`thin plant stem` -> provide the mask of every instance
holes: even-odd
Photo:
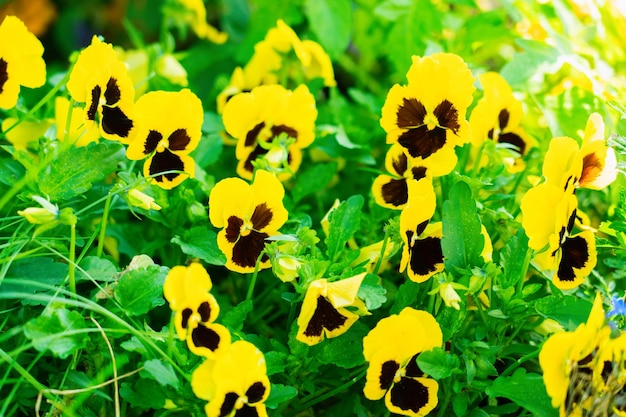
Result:
[[[266,254],[265,250],[263,250],[259,255],[256,261],[255,269],[251,278],[245,300],[246,301],[252,300],[254,289],[257,279],[260,265],[262,257]]]
[[[97,257],[101,257],[103,253],[105,237],[106,237],[106,231],[111,202],[114,194],[109,193],[106,198],[105,203],[103,214],[101,219],[100,228],[100,233],[99,238],[96,255]]]
[[[68,271],[70,291],[76,296],[76,287],[75,272],[76,264],[75,260],[76,254],[75,255],[76,237],[76,228],[75,223],[72,223],[70,227],[70,237],[69,260]]]

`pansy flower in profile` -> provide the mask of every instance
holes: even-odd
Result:
[[[470,128],[465,118],[467,108],[473,101],[474,78],[466,64],[459,56],[448,53],[437,53],[426,57],[412,56],[412,64],[407,74],[408,85],[394,85],[389,91],[383,108],[380,123],[387,135],[387,143],[398,143],[405,148],[411,157],[425,159],[440,153],[446,153],[446,158],[442,161],[450,173],[457,161],[454,151],[454,147],[470,142]]]
[[[83,121],[88,129],[99,126],[100,134],[106,139],[117,140],[125,144],[130,143],[135,125],[133,111],[135,93],[133,85],[124,62],[119,59],[111,44],[102,42],[98,37],[94,36],[90,45],[81,52],[71,72],[67,84],[67,88],[71,96],[76,102],[85,103]]]
[[[405,416],[420,417],[428,415],[438,404],[438,382],[424,374],[416,361],[419,354],[437,347],[442,347],[443,336],[439,325],[430,313],[406,307],[401,312],[382,319],[377,324],[363,340],[363,352],[365,359],[369,363],[364,390],[365,397],[371,400],[385,399],[385,404],[390,412]]]
[[[369,314],[363,301],[358,298],[357,294],[366,273],[362,273],[352,277],[330,282],[326,279],[317,279],[308,286],[299,317],[297,321],[298,329],[296,339],[311,346],[320,342],[325,338],[334,338],[346,332],[356,321],[360,315]]]
[[[227,178],[218,182],[211,191],[209,198],[209,218],[214,227],[223,228],[218,234],[217,241],[219,248],[226,256],[227,260],[225,266],[232,271],[245,273],[254,271],[259,257],[265,248],[265,239],[278,233],[278,229],[287,221],[288,213],[283,205],[284,189],[282,185],[274,175],[264,170],[258,170],[251,185],[238,178]],[[269,257],[265,254],[260,261],[259,270],[272,266]]]
[[[476,152],[485,140],[489,139],[501,144],[507,144],[515,157],[505,157],[505,162],[509,171],[517,171],[522,170],[524,166],[520,158],[527,153],[528,149],[534,145],[534,141],[520,125],[523,115],[522,103],[514,96],[510,87],[504,78],[495,72],[488,72],[477,76],[483,88],[484,94],[472,111],[469,120],[472,133],[472,142]]]
[[[408,182],[409,198],[408,204],[403,210],[400,216],[400,229],[401,237],[404,243],[400,265],[400,272],[407,270],[408,277],[414,282],[424,282],[433,275],[443,270],[443,254],[441,246],[442,228],[441,222],[429,223],[435,211],[436,197],[430,178],[424,178],[418,181]]]
[[[315,121],[318,116],[314,98],[305,85],[301,85],[292,92],[277,84],[256,87],[251,92],[237,94],[226,105],[222,116],[226,131],[237,140],[236,154],[238,161],[237,172],[243,179],[251,179],[255,168],[253,162],[263,159],[264,163],[263,168],[277,173],[280,180],[287,179],[298,169],[302,159],[301,150],[311,144],[315,137]]]
[[[34,34],[30,32],[24,23],[18,18],[14,16],[6,16],[0,25],[0,108],[9,109],[15,106],[17,102],[21,86],[32,88],[41,87],[46,82],[46,65],[42,57],[44,49],[41,43]]]
[[[208,401],[205,410],[207,417],[267,417],[266,407],[264,403],[270,393],[270,386],[264,354],[252,344],[244,340],[240,340],[232,343],[226,351],[213,359],[209,359],[204,362],[193,372],[191,381],[192,389],[197,397]]]
[[[185,340],[191,352],[200,356],[211,357],[227,348],[231,341],[230,332],[223,326],[214,322],[219,314],[220,308],[213,295],[209,292],[212,287],[212,281],[203,266],[195,262],[187,266],[175,266],[169,272],[163,286],[164,296],[168,300],[170,307],[175,313],[174,322],[177,335],[180,340]]]
[[[150,92],[140,97],[135,106],[138,124],[135,138],[127,149],[127,157],[132,160],[140,160],[146,158],[143,170],[144,176],[157,185],[165,189],[170,189],[177,186],[189,177],[193,178],[195,169],[195,162],[189,154],[197,147],[201,137],[201,128],[203,121],[203,111],[201,102],[194,93],[187,89],[176,92],[158,91]]]
[[[605,188],[613,182],[617,176],[617,162],[615,152],[612,148],[608,146],[604,134],[605,130],[604,123],[601,116],[597,113],[592,113],[587,122],[580,151],[580,155],[582,159],[582,173],[579,182],[579,187],[599,190]]]
[[[595,266],[597,257],[593,232],[586,230],[572,236],[572,231],[575,224],[578,202],[572,190],[565,190],[550,182],[544,182],[529,190],[521,200],[522,220],[522,225],[529,239],[529,247],[539,252],[535,255],[535,261],[541,270],[553,272],[552,282],[560,289],[569,289],[574,288],[581,284]]]
[[[30,146],[36,144],[39,140],[53,124],[52,119],[34,120],[19,120],[18,118],[8,117],[2,121],[1,128],[4,133],[6,138],[13,146],[17,150],[25,150]]]
[[[582,408],[586,406],[586,400],[582,394],[581,389],[591,385],[593,372],[597,362],[595,356],[600,346],[604,346],[609,339],[610,329],[604,322],[604,314],[602,306],[602,297],[597,294],[587,322],[581,324],[572,332],[557,332],[550,336],[543,345],[539,357],[539,363],[543,371],[543,378],[547,393],[551,398],[552,406],[559,409],[559,416],[580,415]]]

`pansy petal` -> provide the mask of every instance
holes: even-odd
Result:
[[[187,340],[187,344],[191,352],[196,355],[211,358],[227,349],[231,342],[231,335],[227,328],[217,323],[212,323],[208,324],[200,324],[194,328],[188,333]]]
[[[567,237],[561,248],[561,255],[557,272],[553,280],[554,284],[561,289],[569,289],[574,288],[581,284],[595,266],[596,262],[595,235],[590,231],[584,231],[574,236]]]
[[[385,403],[388,409],[393,413],[407,416],[418,417],[422,417],[427,415],[437,406],[438,402],[437,391],[438,393],[438,382],[430,378],[414,378],[402,377],[399,382],[395,382],[385,397]]]
[[[166,149],[162,152],[157,152],[147,159],[144,165],[143,172],[145,177],[151,182],[164,189],[172,189],[188,178],[193,178],[195,173],[195,161],[189,155],[176,153],[170,151]]]

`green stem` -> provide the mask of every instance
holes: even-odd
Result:
[[[390,227],[385,227],[385,233],[381,249],[381,252],[378,259],[376,264],[372,273],[376,275],[377,275],[380,267],[385,256],[386,249],[389,237],[390,229]]]
[[[113,194],[109,193],[105,201],[105,204],[100,226],[100,233],[96,255],[97,257],[101,257],[103,253],[104,244],[108,219],[109,212]]]
[[[74,222],[70,227],[70,236],[69,261],[68,270],[70,291],[76,296],[75,266],[76,267],[75,257],[76,241],[76,227]]]
[[[344,383],[325,393],[314,397],[308,400],[305,399],[302,404],[297,411],[304,410],[310,408],[315,405],[344,391],[351,386],[357,382],[365,376],[367,372],[367,367],[362,368],[364,369],[359,370],[357,374],[353,377]]]
[[[500,374],[501,377],[511,375],[515,369],[516,369],[520,366],[525,362],[538,356],[541,350],[541,348],[538,349],[528,354],[523,356],[517,360]]]
[[[260,265],[262,257],[266,254],[265,250],[263,250],[259,255],[256,261],[255,269],[251,278],[245,300],[246,301],[252,300],[254,289],[257,279]]]

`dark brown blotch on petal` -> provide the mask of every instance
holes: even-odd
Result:
[[[390,399],[392,404],[403,410],[409,410],[416,413],[426,405],[429,403],[430,397],[429,389],[417,380],[410,378],[402,377],[399,382],[393,385],[390,391]]]
[[[251,147],[256,143],[257,139],[258,136],[261,130],[265,127],[265,123],[264,122],[260,122],[251,129],[246,135],[245,141],[244,144],[246,147]]]
[[[102,111],[102,129],[108,134],[116,135],[126,139],[129,135],[129,133],[133,126],[133,121],[118,107],[111,107],[103,106]]]
[[[288,126],[284,125],[277,125],[271,127],[272,138],[277,137],[282,133],[284,133],[289,137],[296,139],[298,138],[298,132],[294,129]]]
[[[413,177],[415,180],[419,180],[426,177],[427,168],[422,166],[420,166],[412,168],[412,173]]]
[[[419,157],[425,159],[442,148],[446,143],[446,129],[436,126],[433,130],[429,130],[426,125],[422,125],[416,128],[410,129],[400,135],[398,139],[398,143],[405,148],[412,157]]]
[[[87,115],[88,119],[94,121],[98,106],[101,94],[101,90],[100,86],[97,85],[92,89],[91,94],[91,102],[89,107],[87,111]]]
[[[500,130],[504,130],[508,125],[510,116],[510,114],[507,109],[502,109],[499,113],[498,118],[499,126]]]
[[[211,308],[210,303],[205,301],[201,303],[197,310],[198,314],[200,315],[201,321],[206,323],[210,320],[211,316]]]
[[[187,308],[186,308],[182,311],[181,316],[182,316],[181,323],[181,327],[186,329],[188,325],[189,318],[190,318],[193,312],[191,309]]]
[[[580,269],[584,267],[589,260],[589,246],[587,241],[581,236],[567,237],[561,247],[562,255],[557,274],[558,280],[569,282],[575,281],[576,277],[576,269]]]
[[[603,169],[604,165],[596,153],[591,153],[583,157],[583,167],[581,175],[581,181],[588,181],[593,179],[599,175]]]
[[[426,114],[426,110],[423,104],[415,98],[403,98],[403,103],[398,107],[396,115],[397,117],[397,125],[401,128],[415,128],[423,124]]]
[[[190,143],[191,139],[187,133],[186,129],[176,129],[169,137],[169,149],[173,151],[181,151],[185,150],[188,144]]]
[[[456,134],[460,128],[460,125],[458,119],[458,111],[451,102],[447,100],[443,100],[435,109],[433,113],[436,116],[440,126],[444,127],[451,130]]]
[[[273,217],[272,210],[268,207],[266,203],[261,203],[255,207],[254,211],[250,219],[252,224],[253,228],[258,231],[262,230],[269,225]]]
[[[0,58],[0,95],[3,91],[4,87],[5,84],[8,79],[8,69],[7,71],[8,65],[7,63],[4,59]]]
[[[255,267],[258,258],[265,246],[265,240],[268,236],[268,234],[253,230],[246,236],[240,236],[239,238],[233,247],[232,260],[235,264],[245,268]],[[264,255],[261,260],[263,262],[268,259],[267,255]]]
[[[424,376],[424,373],[420,368],[417,362],[417,358],[419,354],[420,353],[416,354],[410,359],[405,368],[405,375],[409,377],[420,377]]]
[[[119,87],[115,78],[111,77],[108,81],[104,94],[106,104],[110,106],[115,105],[119,101],[121,97],[121,93]]]
[[[409,264],[412,271],[417,275],[424,276],[436,271],[438,265],[443,263],[443,255],[441,245],[441,239],[434,237],[426,237],[426,238],[416,240],[410,250],[410,259]]]
[[[336,330],[345,324],[347,318],[337,311],[337,309],[323,296],[319,295],[317,299],[317,305],[313,314],[304,332],[304,336],[315,337],[321,337],[324,328],[330,331]]]
[[[381,192],[383,199],[386,203],[394,206],[399,207],[407,203],[408,199],[408,189],[407,184],[405,179],[390,179],[390,181],[382,185]]]
[[[262,382],[255,382],[250,386],[246,392],[246,396],[248,399],[248,403],[255,403],[261,401],[266,391],[266,387],[264,386]]]
[[[507,143],[515,146],[517,151],[520,155],[524,155],[526,148],[526,144],[522,138],[518,135],[514,133],[503,133],[499,135],[498,140],[499,143]]]
[[[199,348],[206,348],[214,352],[219,346],[221,339],[218,333],[214,330],[201,324],[199,324],[196,328],[192,329],[191,338],[193,345]]]
[[[399,176],[403,176],[406,171],[408,167],[408,160],[406,154],[402,153],[400,153],[397,158],[392,160],[392,165],[395,171],[395,173],[399,175]]]
[[[383,363],[381,368],[381,372],[379,378],[379,386],[381,390],[387,390],[392,384],[396,375],[396,373],[401,366],[395,361],[391,360]]]
[[[170,171],[184,171],[184,164],[181,158],[177,155],[171,152],[167,148],[162,152],[156,152],[152,158],[149,168],[149,174],[158,182],[163,182],[165,177],[169,182],[173,180],[181,174],[177,172],[167,172]]]
[[[239,397],[239,395],[233,392],[225,394],[224,401],[220,408],[220,412],[219,417],[225,417],[231,414]]]
[[[148,155],[155,151],[159,143],[163,137],[160,132],[154,130],[150,130],[144,144],[144,155]]]
[[[227,221],[227,225],[225,230],[225,234],[227,241],[231,243],[235,243],[238,239],[240,235],[241,228],[244,222],[243,220],[235,216],[230,216]]]

